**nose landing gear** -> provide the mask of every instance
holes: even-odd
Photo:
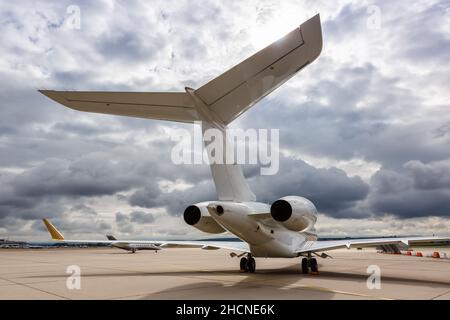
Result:
[[[256,270],[256,262],[254,258],[249,254],[247,257],[242,257],[240,261],[240,272],[245,272],[254,273]]]

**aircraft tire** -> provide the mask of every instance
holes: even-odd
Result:
[[[311,272],[316,273],[318,272],[318,264],[316,259],[314,258],[313,258],[310,260]]]
[[[247,268],[248,272],[253,273],[256,271],[256,262],[254,258],[249,258],[247,262]]]
[[[243,272],[248,272],[247,265],[247,258],[243,257],[242,257],[240,261],[240,271]]]
[[[308,260],[307,258],[303,258],[301,262],[301,270],[303,274],[308,274],[309,272],[308,264]]]

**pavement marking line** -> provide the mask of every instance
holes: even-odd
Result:
[[[19,283],[9,279],[7,279],[0,277],[0,279],[10,282],[15,285],[21,286],[34,290],[48,294],[54,296],[61,298],[65,300],[71,300],[70,298],[53,293],[42,289],[36,288],[30,285],[26,284]]]
[[[147,292],[139,294],[137,293],[132,295],[115,297],[109,298],[106,300],[117,300],[134,297],[148,296],[153,295],[158,295],[162,294],[171,293],[182,291],[193,290],[211,288],[217,287],[221,287],[221,285],[219,284],[211,284],[213,285],[194,287],[196,288],[183,288],[177,289],[173,288],[165,289],[162,291],[154,292],[150,292],[152,293]]]
[[[450,293],[450,289],[449,291],[447,291],[443,293],[431,298],[430,300],[435,300],[440,297],[446,295]]]
[[[165,289],[162,291],[151,293],[147,292],[143,294],[133,294],[133,295],[110,298],[108,299],[113,300],[128,298],[154,295],[177,292],[180,291],[193,290],[211,288],[218,287],[222,287],[224,284],[216,280],[212,280],[212,279],[199,276],[182,276],[176,275],[176,271],[174,276],[169,274],[163,276],[170,277],[170,276],[175,277],[179,277],[191,280],[204,280],[213,281],[215,282],[207,286],[201,286],[193,288],[184,288],[176,289],[176,287]],[[212,270],[194,270],[197,272],[206,272],[204,273],[215,272]],[[193,271],[192,268],[181,266],[187,270]],[[229,275],[224,273],[214,273],[218,274]],[[234,283],[233,281],[229,281],[225,280],[227,282]],[[150,271],[148,275],[151,275]],[[127,270],[131,273],[132,271]],[[138,271],[144,273],[144,272]]]
[[[176,289],[176,287],[167,289],[154,293],[151,294],[155,295],[167,293],[170,293],[182,291],[193,290],[202,289],[218,287],[222,287],[222,284],[218,283],[217,284],[213,284],[205,286],[200,286],[193,288],[184,288]]]
[[[11,283],[1,284],[0,287],[4,287],[18,285],[16,284],[25,285],[43,284],[46,283],[55,283],[60,282],[57,280],[42,280],[44,281],[34,282],[27,282],[21,283],[19,282],[15,283]],[[7,279],[3,279],[1,280],[5,280]]]
[[[59,265],[58,263],[54,263],[47,261],[36,260],[30,259],[19,258],[13,257],[12,260],[16,260],[20,262],[31,262],[35,263],[48,264]],[[10,258],[9,260],[11,260]]]
[[[291,288],[294,289],[302,290],[307,289],[311,289],[317,291],[321,291],[333,293],[343,294],[348,295],[361,297],[372,298],[382,300],[395,300],[395,299],[383,297],[369,295],[367,294],[358,293],[332,289],[321,287],[312,286],[304,285],[300,285],[296,287]]]

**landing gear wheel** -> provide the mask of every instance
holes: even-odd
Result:
[[[254,258],[249,258],[247,261],[247,271],[251,273],[254,273],[256,270],[256,263]]]
[[[311,272],[314,274],[317,274],[318,272],[318,264],[316,259],[314,258],[313,257],[310,261]]]
[[[246,272],[248,271],[247,266],[247,262],[248,264],[247,258],[243,257],[242,259],[241,257],[240,264],[240,271],[242,272]]]
[[[132,250],[133,255],[136,251],[136,249],[132,249]]]
[[[301,262],[301,267],[303,275],[304,274],[308,274],[309,272],[308,264],[308,260],[307,258],[303,258]]]

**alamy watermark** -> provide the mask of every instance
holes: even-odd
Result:
[[[367,280],[366,283],[367,287],[370,291],[375,289],[380,290],[381,288],[381,270],[379,266],[375,265],[369,265],[366,271],[370,275]]]
[[[202,122],[196,122],[192,131],[184,129],[177,129],[171,132],[171,139],[178,142],[172,150],[171,155],[172,162],[177,165],[184,164],[216,164],[239,165],[248,164],[261,166],[260,171],[261,175],[274,175],[278,173],[279,167],[279,129],[226,129],[222,130],[214,127],[202,130]]]
[[[72,266],[68,266],[65,273],[71,275],[67,278],[66,282],[66,286],[68,290],[81,290],[81,269],[79,266],[75,265],[70,265]]]
[[[381,28],[382,20],[382,16],[381,9],[379,6],[375,5],[372,5],[368,6],[367,11],[366,11],[369,16],[366,21],[366,25],[369,30],[380,30]]]
[[[82,21],[81,18],[81,9],[79,6],[75,5],[71,5],[66,8],[66,15],[63,26],[64,30],[80,30]]]

